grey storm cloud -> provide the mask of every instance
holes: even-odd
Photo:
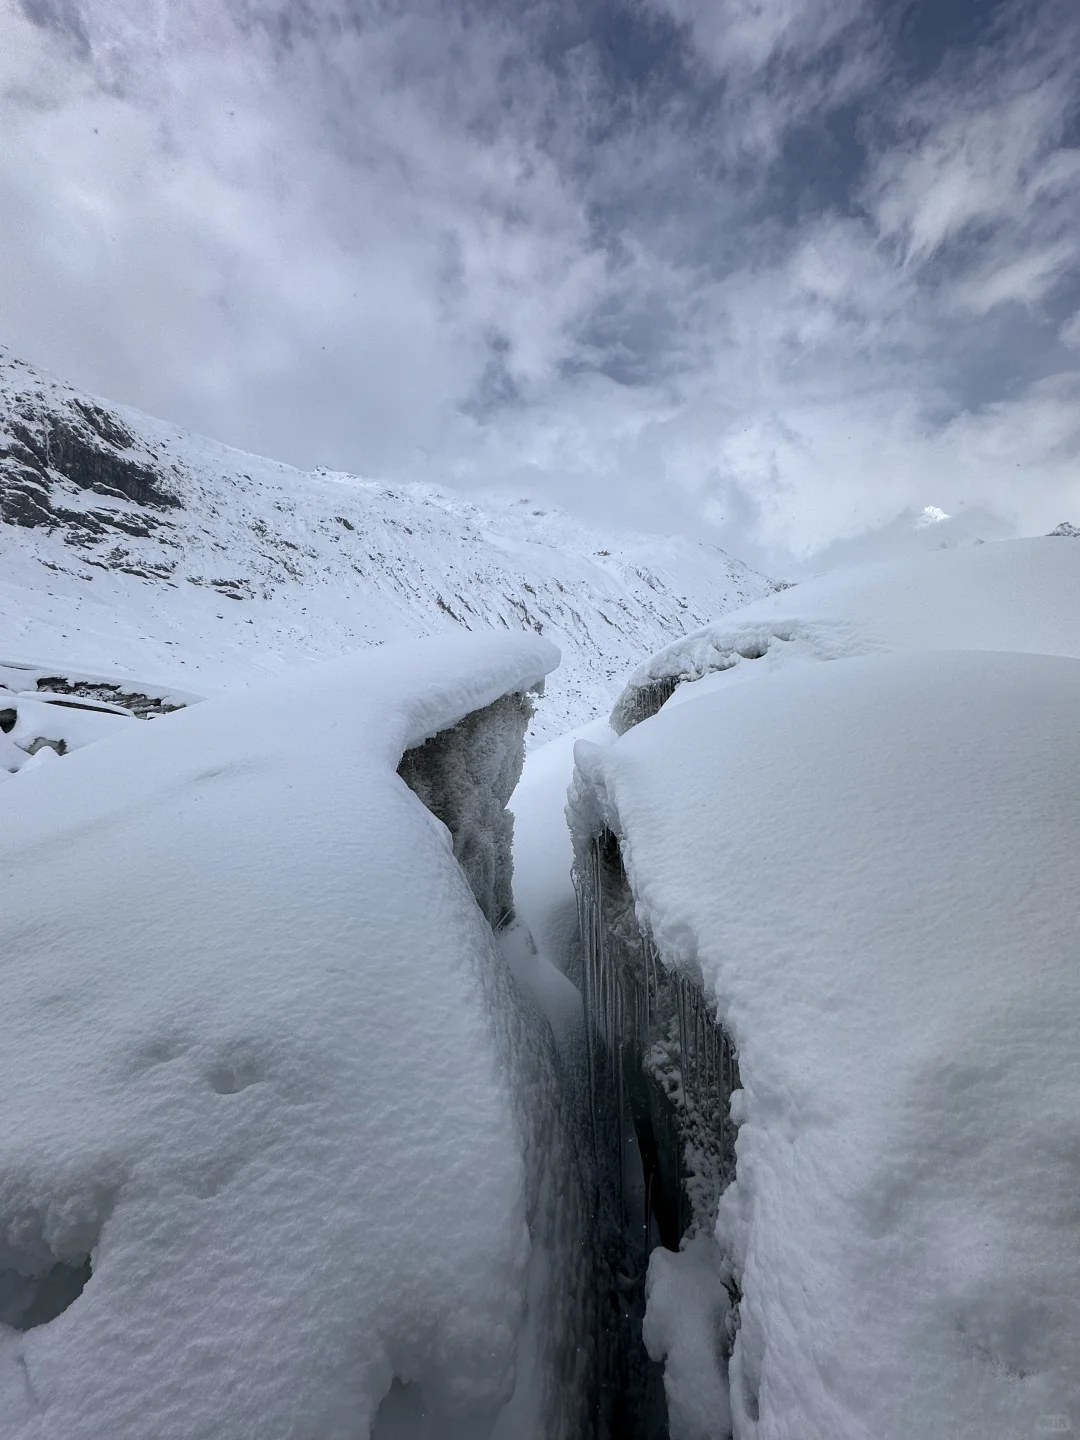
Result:
[[[354,3],[350,0],[7,0],[0,8],[0,341],[87,388],[282,460],[490,491],[525,493],[644,528],[711,529],[727,545],[781,561],[927,506],[991,511],[1022,530],[1080,517],[1080,135],[1080,18],[1069,4],[871,4],[864,0],[616,0],[612,3]]]

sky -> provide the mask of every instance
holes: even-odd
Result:
[[[1080,7],[1072,0],[282,0],[0,0],[0,344],[87,390],[293,464],[542,500],[617,526],[700,535],[776,569],[933,510],[1028,534],[1080,517]]]

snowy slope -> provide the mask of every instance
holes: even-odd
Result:
[[[634,670],[613,711],[612,724],[621,732],[656,710],[683,684],[679,698],[699,695],[712,684],[726,688],[733,682],[809,659],[829,660],[876,652],[909,649],[1003,650],[1080,657],[1080,547],[1064,535],[972,545],[841,571],[781,591],[675,641]]]
[[[381,649],[140,724],[3,787],[0,797],[0,1092],[0,1402],[5,1440],[93,1440],[166,1436],[338,1440],[363,1436],[396,1378],[376,1435],[578,1439],[574,1307],[581,1295],[582,1249],[560,1132],[549,1044],[515,997],[491,934],[451,853],[448,834],[394,773],[402,751],[508,692],[533,684],[558,658],[537,636],[483,636]],[[54,1318],[30,1313],[62,1283],[77,1291],[89,1255],[93,1270],[80,1295]]]
[[[664,960],[703,986],[736,1044],[742,1087],[731,1099],[738,1130],[736,1179],[721,1198],[715,1257],[653,1255],[646,1336],[666,1365],[675,1440],[719,1440],[730,1432],[714,1344],[724,1256],[741,1291],[729,1382],[736,1440],[993,1440],[1068,1428],[1080,1414],[1080,1266],[1076,1244],[1076,1197],[1080,1189],[1080,993],[1077,835],[1080,828],[1080,661],[986,650],[890,653],[768,671],[744,664],[745,682],[686,695],[608,746],[579,746],[578,815],[587,835],[604,822],[618,835],[639,915]],[[1017,633],[1052,633],[1068,616],[1017,615]]]
[[[599,532],[525,501],[481,506],[431,486],[391,486],[335,472],[303,473],[85,396],[0,351],[0,660],[67,665],[165,680],[200,693],[391,638],[488,628],[537,631],[559,644],[564,661],[536,721],[536,734],[556,734],[609,708],[623,675],[646,655],[685,631],[769,592],[772,584],[711,545],[683,539]]]

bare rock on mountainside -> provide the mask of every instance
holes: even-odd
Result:
[[[9,367],[13,383],[5,391],[4,432],[0,437],[0,520],[25,527],[65,525],[72,543],[86,543],[111,529],[127,535],[149,535],[156,521],[151,513],[135,517],[106,506],[72,507],[64,502],[88,493],[109,502],[128,501],[148,512],[178,507],[181,502],[163,483],[163,476],[135,434],[118,417],[101,406],[72,394],[45,394],[29,368],[13,361]],[[25,371],[26,388],[19,385],[19,370]]]

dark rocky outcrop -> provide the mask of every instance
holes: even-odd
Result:
[[[46,404],[41,396],[29,394],[13,397],[6,423],[6,440],[0,443],[0,520],[23,526],[63,526],[77,543],[79,537],[96,538],[112,529],[136,536],[150,535],[158,513],[181,506],[179,498],[169,490],[160,471],[138,453],[137,438],[114,413],[77,398]],[[139,512],[109,508],[75,509],[63,505],[64,486],[99,495],[105,500],[129,502],[141,508]]]
[[[43,693],[42,699],[49,700],[56,696],[74,696],[100,701],[102,705],[79,706],[69,701],[53,701],[61,705],[69,704],[73,708],[96,709],[117,707],[142,719],[173,712],[184,707],[183,703],[175,703],[161,696],[126,690],[120,685],[112,682],[71,679],[53,674],[36,678],[36,689]]]

